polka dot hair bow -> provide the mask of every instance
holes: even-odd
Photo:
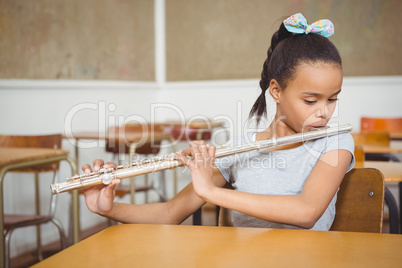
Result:
[[[291,16],[285,20],[283,21],[284,25],[288,31],[293,33],[296,34],[303,34],[314,33],[319,34],[325,37],[333,36],[334,32],[334,26],[332,22],[330,20],[326,19],[321,20],[317,21],[310,25],[307,24],[307,20],[305,18],[301,13],[297,13],[297,14]]]

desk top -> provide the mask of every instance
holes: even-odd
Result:
[[[390,145],[391,146],[384,146],[366,145],[362,145],[362,148],[365,153],[402,153],[402,142],[400,141],[392,141]]]
[[[402,164],[401,162],[397,162],[377,161],[364,161],[364,167],[367,168],[375,168],[379,170],[383,173],[385,182],[401,182],[402,180]]]
[[[105,133],[97,132],[93,131],[95,132],[77,132],[72,134],[74,135],[65,135],[64,138],[80,140],[80,139],[97,140],[103,140],[110,139],[121,140],[129,142],[137,142],[142,140],[143,139],[151,139],[154,141],[158,141],[168,139],[172,136],[171,135],[167,133],[157,132],[150,134],[152,133],[144,133],[132,132],[122,133],[119,135],[109,135],[109,136]]]
[[[111,227],[39,263],[35,267],[167,267],[293,267],[399,267],[402,262],[400,251],[402,247],[402,236],[387,234],[336,232],[255,228],[244,228],[201,226],[125,224]]]
[[[189,122],[175,121],[167,121],[162,123],[156,123],[158,124],[162,124],[168,127],[183,126],[198,129],[223,127],[224,123],[222,122],[208,121],[210,122],[202,121],[193,121]],[[168,139],[171,137],[169,133],[163,132],[153,132],[146,134],[148,132],[127,132],[118,137],[114,137],[117,139],[120,138],[124,138],[131,142],[135,142],[141,139],[145,135],[151,136],[152,133],[152,139],[160,139],[158,140]],[[64,134],[64,138],[73,139],[80,140],[78,139],[99,140],[104,140],[108,137],[107,133],[102,132],[98,131],[78,131],[80,132],[75,132],[71,134],[65,135]]]
[[[184,126],[186,127],[199,129],[206,128],[214,128],[221,127],[225,124],[223,122],[209,121],[200,120],[188,121],[190,122],[175,121],[171,120],[173,121],[167,121],[161,124],[163,124],[167,126]]]
[[[390,132],[390,135],[391,139],[400,140],[402,139],[402,132]]]
[[[20,148],[6,147],[2,147],[0,150],[0,168],[7,165],[19,163],[29,161],[35,160],[44,159],[57,156],[64,156],[69,154],[69,151],[59,149],[37,148]]]

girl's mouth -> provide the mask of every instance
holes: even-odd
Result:
[[[319,129],[326,128],[326,125],[311,125],[310,127],[314,129]]]

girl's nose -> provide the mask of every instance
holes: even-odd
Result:
[[[316,115],[317,117],[324,118],[324,119],[328,117],[327,116],[329,112],[329,107],[328,109],[327,105],[324,106],[317,110]]]

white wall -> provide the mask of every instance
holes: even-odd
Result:
[[[246,122],[250,108],[260,93],[257,80],[221,81],[170,83],[157,84],[150,83],[75,81],[2,80],[0,84],[0,111],[1,119],[0,134],[36,135],[54,133],[63,133],[71,126],[72,131],[103,131],[107,126],[118,124],[124,120],[133,119],[164,121],[172,119],[177,120],[183,117],[187,120],[204,117],[222,121],[230,128],[232,135],[238,135]],[[344,83],[338,106],[339,118],[333,118],[342,124],[351,123],[356,131],[360,129],[359,120],[361,116],[402,116],[401,102],[402,98],[402,77],[346,77]],[[6,178],[6,188],[5,207],[6,212],[27,211],[33,189],[29,178],[23,178],[24,184],[17,180],[17,175],[9,174]],[[33,228],[15,233],[13,241],[13,255],[36,246],[31,234]],[[80,164],[89,163],[96,158],[112,159],[110,155],[105,153],[102,142],[96,148],[80,150]],[[69,209],[69,194],[64,193],[59,195],[59,202],[56,215],[62,222],[66,230],[68,229]],[[87,211],[83,201],[81,204],[81,223],[84,229],[96,224],[104,219]],[[53,240],[57,234],[54,228],[45,228],[43,231],[46,241]],[[71,176],[67,165],[63,164],[61,170],[61,179]],[[50,194],[49,181],[41,183],[41,193]],[[180,173],[181,187],[188,182],[188,173]],[[63,148],[74,152],[74,146],[66,139],[63,143]],[[218,136],[217,143],[221,143],[225,138],[223,134]],[[268,113],[271,117],[275,110],[270,108]],[[23,246],[15,248],[16,243]]]
[[[165,6],[165,0],[155,0],[155,83],[100,81],[18,80],[0,80],[0,134],[33,135],[56,133],[64,134],[66,130],[79,131],[104,131],[108,126],[118,124],[126,120],[177,120],[184,116],[186,120],[206,117],[224,122],[233,135],[239,135],[242,131],[253,103],[260,93],[257,80],[188,82],[166,83]],[[361,116],[402,116],[400,105],[402,98],[402,76],[396,77],[350,77],[344,79],[344,84],[340,99],[337,120],[341,123],[351,123],[356,131],[360,126],[359,120]],[[30,177],[24,176],[20,181],[14,173],[6,176],[5,212],[30,212],[32,205],[33,184]],[[29,228],[15,233],[12,242],[12,256],[16,255],[35,247],[33,229]],[[105,153],[104,144],[100,142],[97,147],[89,149],[80,149],[80,164],[89,163],[96,158],[112,159],[110,154]],[[65,193],[58,195],[59,201],[56,216],[68,231],[69,221],[69,207],[70,195]],[[81,201],[81,224],[84,229],[96,224],[104,219],[89,212]],[[54,240],[57,234],[54,228],[45,227],[43,232],[45,242]],[[44,200],[49,193],[49,181],[43,180],[41,184],[41,191]],[[64,162],[61,166],[61,179],[72,176],[68,167]],[[188,183],[188,172],[179,172],[181,187]],[[74,145],[67,140],[63,140],[63,148],[74,152]],[[221,144],[225,138],[224,133],[217,135],[216,144]],[[268,117],[272,119],[275,109],[269,103]]]

